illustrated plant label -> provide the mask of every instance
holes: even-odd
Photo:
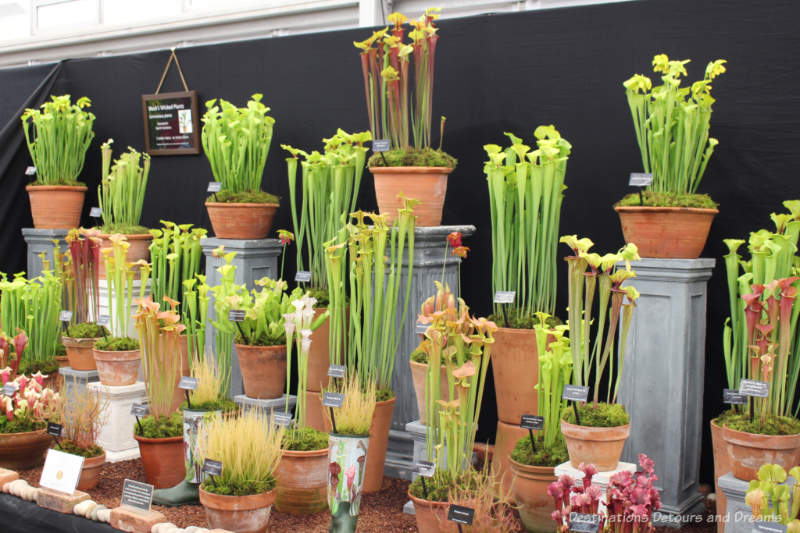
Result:
[[[228,316],[229,320],[235,322],[243,322],[245,319],[245,314],[246,314],[244,310],[230,310]]]
[[[327,376],[335,378],[344,378],[346,370],[346,366],[342,365],[329,365]]]
[[[761,533],[787,533],[787,525],[776,522],[772,522],[760,520],[756,520],[753,522],[754,526],[754,531]]]
[[[589,389],[587,386],[565,385],[563,389],[562,398],[567,400],[579,402],[586,402],[588,397]]]
[[[496,291],[494,298],[494,303],[501,304],[511,304],[514,302],[516,291]]]
[[[61,437],[63,432],[63,426],[60,424],[48,422],[47,427],[47,434],[57,437]]]
[[[422,476],[429,478],[434,476],[435,472],[435,465],[433,462],[425,461],[420,461],[417,465],[417,473]]]
[[[764,381],[751,380],[747,379],[741,379],[739,393],[744,396],[765,398],[769,396],[769,383]]]
[[[653,177],[652,173],[631,173],[629,180],[629,186],[634,187],[646,187],[652,185]]]
[[[598,531],[600,520],[600,516],[595,514],[586,514],[571,512],[569,520],[570,522],[569,527],[569,531],[583,533],[595,533]]]
[[[203,463],[202,470],[203,473],[213,476],[220,476],[222,473],[222,469],[223,465],[222,462],[209,459],[205,459]]]
[[[474,509],[462,506],[450,504],[448,511],[448,520],[456,523],[468,525],[472,525],[474,518]]]
[[[149,411],[149,407],[147,403],[132,403],[130,414],[134,416],[142,417],[148,415]]]
[[[280,426],[287,427],[291,424],[292,419],[292,415],[285,412],[273,411],[272,415],[274,423]]]
[[[102,212],[100,208],[98,207],[91,207],[89,216],[93,218],[101,218],[102,216]]]
[[[212,193],[221,192],[222,182],[212,181],[208,183],[207,192]]]
[[[295,277],[295,281],[298,282],[303,283],[307,283],[311,281],[311,276],[312,276],[310,271],[297,271]]]
[[[110,323],[110,316],[101,314],[102,315],[99,315],[96,323],[100,326],[108,326]]]
[[[430,325],[419,322],[416,322],[415,328],[415,332],[418,334],[424,335],[426,332],[429,326]]]
[[[121,505],[125,505],[146,511],[149,511],[151,507],[153,491],[154,489],[153,485],[136,481],[129,479],[125,479],[124,482],[121,501]]]
[[[59,314],[59,321],[63,322],[67,322],[71,321],[73,316],[73,312],[69,310],[62,310]]]
[[[30,176],[34,175],[36,174],[36,170],[35,166],[28,166],[25,171],[25,175]]]
[[[391,150],[391,143],[389,139],[376,139],[372,141],[372,148],[373,152],[385,152]]]
[[[742,405],[747,404],[747,396],[739,393],[739,391],[725,388],[723,391],[723,402],[727,404],[736,405]]]
[[[344,399],[344,394],[342,393],[325,392],[323,396],[323,406],[330,407],[341,407],[343,403]]]
[[[198,386],[198,382],[197,378],[186,376],[182,376],[179,383],[179,388],[185,390],[196,390]]]
[[[537,430],[544,430],[544,417],[534,415],[524,414],[521,417],[520,427],[524,429]]]
[[[17,389],[15,384],[13,383],[7,383],[2,387],[2,391],[5,396],[13,396],[16,392]]]
[[[75,492],[78,482],[80,478],[84,462],[84,457],[66,453],[55,449],[50,449],[47,453],[44,466],[41,473],[40,482],[40,486],[71,495]]]

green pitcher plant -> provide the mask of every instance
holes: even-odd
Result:
[[[150,248],[150,252],[152,267],[152,289],[153,300],[163,305],[167,305],[165,296],[177,301],[182,301],[182,293],[186,288],[185,283],[196,278],[201,272],[202,247],[200,242],[207,234],[207,230],[203,228],[193,228],[192,224],[178,224],[169,221],[161,220],[162,228],[149,230],[153,238]]]
[[[98,188],[98,200],[102,215],[105,231],[111,232],[118,231],[124,233],[129,232],[139,226],[149,174],[150,164],[150,154],[142,154],[130,147],[116,160],[111,165],[113,139],[110,139],[101,146],[102,159],[101,172],[101,182]]]
[[[208,314],[210,302],[209,292],[210,288],[206,281],[206,275],[196,274],[195,279],[188,279],[183,282],[184,289],[181,310],[181,319],[186,328],[188,357],[190,368],[195,360],[202,362],[205,358],[205,341],[208,324]]]
[[[234,322],[229,319],[229,311],[239,309],[247,294],[246,286],[235,283],[236,266],[231,263],[237,252],[225,252],[221,246],[213,251],[213,256],[224,258],[224,264],[217,268],[220,278],[219,284],[211,287],[210,289],[214,297],[214,307],[215,317],[210,322],[214,329],[216,353],[217,375],[222,377],[223,390],[222,395],[227,396],[230,390],[230,383],[233,343],[237,328]]]
[[[750,481],[744,502],[750,506],[755,519],[780,523],[788,526],[787,531],[793,533],[800,531],[800,520],[797,516],[800,512],[800,485],[796,482],[791,486],[787,484],[787,472],[779,464],[764,464],[759,468],[757,479]],[[789,470],[788,475],[796,480],[800,479],[800,466],[794,466]]]
[[[552,448],[561,435],[560,426],[560,417],[563,409],[567,407],[567,400],[562,399],[563,385],[570,384],[573,364],[570,349],[570,339],[565,334],[568,330],[568,326],[560,325],[550,328],[547,321],[552,317],[542,312],[537,312],[537,323],[534,328],[537,345],[539,380],[535,387],[538,392],[538,414],[544,418],[543,442],[546,448]]]
[[[127,252],[130,245],[124,235],[116,233],[109,236],[111,247],[101,249],[105,262],[107,281],[109,306],[111,317],[110,329],[116,337],[129,337],[129,325],[135,289],[134,279],[138,273],[139,286],[138,291],[138,298],[143,299],[145,295],[150,272],[150,264],[142,259],[133,264],[127,261]]]

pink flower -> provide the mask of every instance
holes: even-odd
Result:
[[[40,371],[37,371],[32,377],[39,386],[43,387],[44,383],[44,379],[48,377],[47,375],[43,375]]]
[[[10,367],[6,367],[0,371],[0,381],[1,379],[3,385],[7,384],[10,380],[11,372],[12,371]]]
[[[352,486],[353,482],[356,472],[356,464],[351,464],[345,471],[345,476],[346,476],[348,491]]]

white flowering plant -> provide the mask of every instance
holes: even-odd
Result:
[[[306,394],[309,356],[311,344],[311,334],[316,329],[328,318],[327,310],[314,319],[314,310],[317,300],[306,293],[301,297],[291,301],[294,311],[283,314],[287,353],[287,394],[289,390],[291,374],[291,361],[292,343],[296,346],[298,357],[298,375],[297,398],[295,413],[296,427],[305,427]],[[287,395],[287,408],[288,412],[288,393]]]

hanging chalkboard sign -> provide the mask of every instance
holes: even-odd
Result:
[[[145,145],[147,153],[151,155],[174,155],[197,154],[201,153],[197,92],[193,91],[174,92],[146,95],[142,95],[142,104],[145,129]]]

